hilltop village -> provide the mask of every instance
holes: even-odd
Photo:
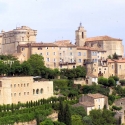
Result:
[[[112,37],[108,36],[87,37],[87,32],[84,28],[80,22],[79,28],[75,31],[75,45],[69,40],[58,40],[50,43],[42,42],[36,42],[37,30],[32,29],[26,26],[16,27],[17,28],[6,32],[3,29],[0,34],[0,105],[0,124],[13,124],[18,125],[19,122],[26,124],[33,125],[101,125],[105,122],[108,125],[120,125],[125,122],[125,97],[125,91],[124,87],[125,83],[125,68],[124,47],[122,43],[122,39]],[[108,114],[109,118],[104,115]]]

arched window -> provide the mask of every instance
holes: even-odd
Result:
[[[33,96],[35,93],[35,89],[33,89]]]
[[[42,95],[43,91],[43,88],[41,88],[40,92]]]
[[[36,94],[39,94],[39,89],[37,89],[36,92]]]

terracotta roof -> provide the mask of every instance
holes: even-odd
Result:
[[[82,47],[77,47],[77,50],[89,50],[94,51],[98,51],[102,52],[102,51],[106,52],[107,51],[99,48],[90,47],[84,46]]]
[[[31,43],[31,46],[36,47],[57,47],[57,45],[53,43]]]
[[[114,60],[115,62],[120,63],[125,63],[125,59],[122,59],[118,60]]]
[[[28,47],[28,44],[20,44],[17,46],[24,47]]]
[[[105,96],[99,93],[95,93],[97,94],[89,94],[87,95],[95,99],[100,98],[104,98]]]
[[[69,41],[71,40],[61,40],[59,41],[55,41],[54,44],[58,45],[56,46],[65,47],[75,47],[77,46],[73,44]]]
[[[123,41],[121,39],[109,37],[110,36],[98,36],[96,37],[86,38],[86,42],[91,41]]]
[[[121,63],[125,63],[125,59],[117,59],[119,60],[113,59],[108,59],[108,62],[111,63],[116,63],[114,62]]]
[[[88,101],[84,102],[80,102],[76,104],[73,105],[73,107],[77,107],[81,106],[85,107],[83,106],[88,107],[93,107],[95,105],[91,102],[86,102]]]
[[[110,63],[114,63],[114,60],[108,59],[107,62]]]
[[[93,107],[94,105],[94,103],[86,101],[84,102],[79,102],[80,104],[85,106],[88,107]]]
[[[25,47],[31,46],[34,47],[57,47],[57,45],[53,43],[28,43],[26,44],[21,44],[18,46]]]

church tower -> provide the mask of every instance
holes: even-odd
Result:
[[[84,26],[83,28],[81,22],[80,25],[78,28],[79,29],[75,31],[76,39],[76,44],[75,42],[76,46],[84,46],[86,37],[86,30],[84,30]]]

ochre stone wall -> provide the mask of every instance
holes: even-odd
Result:
[[[26,103],[28,101],[32,101],[30,100],[34,101],[44,98],[46,99],[52,96],[53,96],[53,81],[45,81],[35,82],[33,81],[33,77],[2,77],[4,78],[0,78],[0,83],[2,86],[0,88],[0,104],[9,104],[13,103],[17,104],[19,102]]]

